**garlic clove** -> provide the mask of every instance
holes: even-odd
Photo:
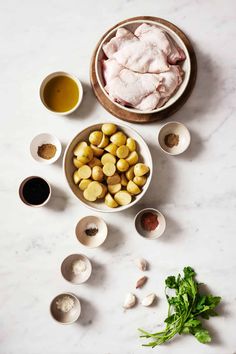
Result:
[[[125,309],[129,309],[133,307],[134,307],[134,306],[136,303],[136,296],[132,293],[128,293],[126,296],[123,306]]]
[[[143,271],[147,270],[148,266],[148,262],[143,258],[139,258],[135,260],[135,263],[140,270]]]
[[[157,296],[153,293],[150,294],[143,298],[143,300],[141,302],[142,305],[146,307],[151,306],[153,303],[156,297]]]
[[[136,283],[136,289],[139,288],[141,288],[146,282],[148,278],[146,277],[148,276],[144,276],[140,278]]]

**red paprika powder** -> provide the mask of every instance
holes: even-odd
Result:
[[[151,212],[147,212],[143,214],[141,218],[141,225],[144,230],[149,231],[154,231],[157,227],[159,224],[158,220],[157,215]]]

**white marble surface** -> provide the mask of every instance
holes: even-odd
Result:
[[[0,220],[1,229],[0,246],[0,293],[1,305],[0,354],[115,354],[154,353],[231,354],[236,353],[235,323],[236,319],[236,291],[235,274],[236,268],[235,169],[236,165],[235,120],[235,87],[236,53],[234,43],[236,34],[235,21],[236,6],[234,1],[173,0],[77,1],[43,0],[39,1],[21,0],[11,0],[0,3],[1,63],[0,95],[1,99],[1,127],[0,131],[1,151],[0,192],[1,207]],[[155,164],[155,171],[151,186],[142,204],[159,208],[167,216],[167,229],[164,237],[152,243],[139,238],[134,229],[133,218],[141,205],[123,213],[103,216],[109,225],[109,236],[104,246],[95,250],[88,250],[79,245],[75,238],[74,229],[79,218],[91,212],[80,204],[68,190],[63,177],[61,160],[53,166],[42,166],[33,161],[29,154],[29,142],[34,135],[41,132],[52,132],[60,138],[64,145],[82,128],[92,123],[109,120],[119,121],[106,112],[96,101],[89,86],[89,63],[93,48],[104,31],[120,20],[141,14],[159,16],[174,22],[190,36],[196,50],[199,68],[197,84],[191,97],[182,109],[171,118],[186,123],[192,133],[192,143],[188,152],[178,157],[168,157],[158,149],[156,136],[161,123],[135,127],[149,143]],[[176,338],[171,344],[153,350],[142,348],[136,329],[140,326],[152,330],[161,324],[166,314],[163,283],[166,276],[180,271],[186,265],[191,265],[197,270],[200,280],[208,284],[213,293],[223,296],[224,302],[220,309],[221,316],[210,321],[208,325],[214,335],[213,344],[205,346],[200,344],[190,336]],[[45,75],[55,70],[64,70],[77,74],[84,83],[85,93],[83,104],[77,113],[68,118],[57,117],[50,114],[42,107],[38,95],[39,84]],[[140,274],[131,261],[139,255],[146,257],[151,263],[150,279],[144,289],[136,292],[141,297],[152,290],[158,294],[158,304],[150,309],[139,307],[123,313],[122,304],[126,292],[134,289],[134,283]],[[53,186],[53,197],[49,205],[41,209],[28,208],[20,202],[17,193],[19,184],[23,177],[35,174],[48,178]],[[82,315],[78,323],[64,327],[53,321],[49,314],[49,304],[53,296],[62,291],[72,291],[82,299]],[[93,276],[88,283],[80,286],[71,286],[60,275],[60,264],[64,257],[74,252],[82,252],[91,258],[94,268]]]

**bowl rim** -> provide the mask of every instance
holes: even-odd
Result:
[[[87,215],[80,218],[75,227],[75,235],[78,242],[83,246],[89,249],[94,249],[101,246],[106,240],[108,235],[108,228],[107,224],[103,218],[95,215]],[[92,217],[99,220],[100,223],[102,223],[105,229],[104,237],[102,241],[102,242],[95,246],[92,246],[86,245],[80,241],[79,236],[78,238],[77,230],[78,228],[80,223],[85,219],[89,218]]]
[[[34,161],[41,164],[48,165],[52,164],[58,160],[61,155],[62,149],[62,145],[59,139],[55,135],[50,133],[43,132],[34,136],[31,141],[30,144],[29,149],[30,147],[30,154]],[[53,138],[56,142],[57,147],[56,145],[57,150],[55,156],[52,158],[48,160],[41,158],[39,160],[35,159],[33,155],[31,150],[32,150],[34,142],[38,137],[43,136],[43,135],[47,135]],[[50,141],[49,142],[50,144]]]
[[[83,97],[83,87],[81,82],[77,76],[73,74],[63,71],[55,71],[45,76],[40,85],[39,90],[39,94],[41,102],[46,109],[51,113],[62,116],[70,115],[72,113],[79,107],[82,101]],[[43,95],[46,84],[52,79],[58,76],[66,76],[74,80],[78,87],[79,91],[79,98],[77,103],[73,108],[68,111],[62,112],[58,112],[50,109],[46,104],[44,100],[44,96]]]
[[[122,211],[127,209],[133,206],[144,196],[148,189],[149,188],[153,173],[153,161],[151,153],[148,145],[142,137],[137,131],[137,130],[132,127],[132,129],[129,125],[122,123],[118,123],[110,121],[106,122],[103,122],[90,125],[83,129],[75,136],[69,142],[66,147],[63,158],[63,170],[65,179],[68,185],[71,192],[83,205],[92,210],[97,212],[108,213],[112,213]],[[130,129],[132,131],[136,134],[137,134],[141,142],[146,148],[149,160],[150,160],[149,173],[146,184],[145,185],[145,189],[142,190],[142,193],[137,196],[136,197],[131,203],[123,206],[119,206],[116,208],[112,208],[102,209],[94,207],[88,204],[81,199],[77,197],[70,187],[69,183],[67,179],[66,168],[65,170],[66,157],[70,146],[75,140],[78,136],[79,134],[83,133],[90,128],[94,126],[101,125],[105,124],[106,123],[110,123],[115,124],[118,128],[122,127],[126,129]]]
[[[154,240],[159,238],[164,234],[166,227],[166,219],[162,212],[159,210],[155,208],[149,207],[147,207],[142,209],[135,215],[134,222],[135,229],[139,236],[148,240]],[[164,224],[163,226],[164,228],[161,234],[158,236],[150,238],[148,238],[142,235],[137,229],[136,224],[139,217],[140,219],[140,215],[147,211],[152,211],[159,215],[163,218]]]
[[[185,44],[181,38],[171,28],[164,24],[153,20],[145,20],[140,19],[138,20],[131,20],[127,22],[118,25],[107,31],[107,33],[100,43],[96,51],[95,60],[95,72],[98,83],[102,91],[109,100],[111,102],[121,109],[131,113],[142,114],[154,114],[162,111],[170,107],[182,96],[186,89],[188,85],[190,78],[192,68],[191,67],[191,62],[189,53],[187,48]],[[110,35],[115,32],[118,28],[122,28],[126,26],[135,23],[150,23],[163,28],[171,32],[172,36],[177,36],[184,50],[189,67],[189,71],[184,73],[188,75],[185,83],[185,87],[183,88],[183,92],[178,96],[176,98],[172,103],[168,105],[168,101],[161,107],[155,109],[150,111],[150,110],[143,111],[130,107],[126,107],[114,101],[112,101],[109,95],[104,88],[98,74],[98,68],[99,62],[98,57],[102,48],[102,46]],[[171,96],[172,98],[177,94],[178,90]]]
[[[175,156],[179,155],[183,153],[189,148],[191,141],[191,135],[189,130],[186,126],[186,125],[180,122],[176,121],[171,121],[166,123],[160,128],[157,138],[159,146],[163,152],[164,152],[169,155],[174,156]],[[160,138],[162,130],[167,126],[171,124],[173,124],[177,125],[182,126],[183,129],[185,129],[186,133],[188,136],[188,142],[185,147],[181,152],[172,152],[165,150],[162,146],[160,142]]]

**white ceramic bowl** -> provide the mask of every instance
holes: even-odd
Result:
[[[158,210],[153,208],[146,208],[141,210],[136,214],[135,219],[134,221],[136,230],[140,236],[149,240],[153,240],[159,238],[164,232],[166,227],[166,223],[164,215]],[[156,214],[158,222],[159,223],[156,229],[152,231],[148,231],[144,229],[143,228],[141,224],[141,219],[144,213],[148,213],[146,212],[152,212],[150,213]]]
[[[169,122],[164,125],[161,128],[158,135],[158,142],[160,146],[163,151],[170,155],[178,155],[186,151],[190,144],[191,138],[190,132],[184,124],[177,122]],[[165,143],[165,137],[169,134],[174,134],[178,136],[179,140],[177,145],[172,147],[168,147]]]
[[[58,295],[52,300],[52,301],[50,305],[50,311],[52,318],[56,321],[61,324],[71,324],[75,322],[76,322],[80,315],[81,311],[81,307],[79,299],[74,294],[70,293],[62,293]],[[62,298],[65,296],[69,296],[74,300],[74,304],[73,308],[69,311],[67,312],[63,312],[57,308],[57,301]]]
[[[51,134],[47,133],[42,133],[34,137],[30,144],[30,151],[31,155],[35,161],[36,161],[43,164],[51,164],[55,162],[59,158],[61,154],[62,148],[61,144],[58,138]],[[44,144],[52,144],[56,146],[56,151],[55,156],[48,160],[40,157],[38,154],[38,148]]]
[[[64,171],[68,185],[75,196],[79,199],[81,203],[93,210],[101,212],[110,212],[110,213],[124,210],[131,207],[141,200],[148,188],[152,177],[153,168],[153,164],[151,154],[149,149],[146,143],[140,135],[132,128],[126,125],[122,124],[118,124],[114,123],[118,128],[118,130],[122,130],[126,135],[136,140],[140,157],[140,162],[142,162],[149,166],[150,170],[146,183],[142,189],[141,193],[134,198],[130,204],[123,206],[119,206],[116,208],[110,208],[105,205],[104,201],[100,201],[90,202],[86,200],[83,196],[83,192],[74,183],[73,178],[73,174],[75,170],[73,163],[73,151],[75,147],[79,142],[83,141],[87,141],[90,133],[95,130],[100,130],[103,123],[95,124],[86,128],[76,135],[67,146],[64,156]]]
[[[75,232],[76,234],[77,240],[83,245],[89,248],[96,248],[103,244],[107,237],[108,231],[108,230],[107,226],[105,222],[102,218],[91,215],[84,217],[80,220],[76,226]],[[94,236],[90,236],[86,234],[86,229],[90,229],[88,228],[97,228],[98,232]]]
[[[71,255],[70,255],[64,259],[61,265],[61,272],[64,278],[71,283],[76,284],[81,284],[87,281],[89,278],[91,274],[92,270],[92,266],[90,261],[85,255],[81,254],[73,254]],[[85,263],[86,269],[78,274],[73,273],[73,263],[77,261],[81,261]]]
[[[168,27],[160,23],[154,21],[146,20],[134,20],[121,25],[116,27],[109,32],[104,38],[101,43],[97,51],[95,62],[95,70],[98,83],[103,92],[110,101],[114,104],[120,108],[124,110],[132,113],[147,114],[160,112],[174,104],[180,97],[184,92],[188,84],[190,76],[191,69],[191,65],[190,58],[188,51],[184,43],[180,37],[173,31]],[[132,32],[134,32],[138,26],[143,23],[147,23],[148,24],[155,25],[160,28],[165,30],[175,41],[179,47],[183,50],[186,56],[186,60],[182,62],[181,66],[184,72],[184,76],[183,81],[175,93],[162,107],[149,111],[141,111],[137,109],[126,107],[112,100],[109,95],[104,88],[105,85],[103,77],[101,64],[101,60],[105,58],[105,55],[103,51],[102,47],[104,43],[109,41],[115,34],[118,28],[124,27]]]
[[[82,85],[80,81],[76,76],[66,72],[60,71],[56,72],[54,72],[45,77],[40,86],[40,88],[39,92],[41,101],[47,110],[54,114],[63,116],[68,115],[75,111],[80,105],[82,101],[83,95],[83,89]],[[77,84],[79,92],[79,98],[77,103],[71,110],[63,112],[57,112],[50,109],[47,105],[44,99],[44,91],[46,84],[53,78],[58,76],[66,76],[70,78]]]

